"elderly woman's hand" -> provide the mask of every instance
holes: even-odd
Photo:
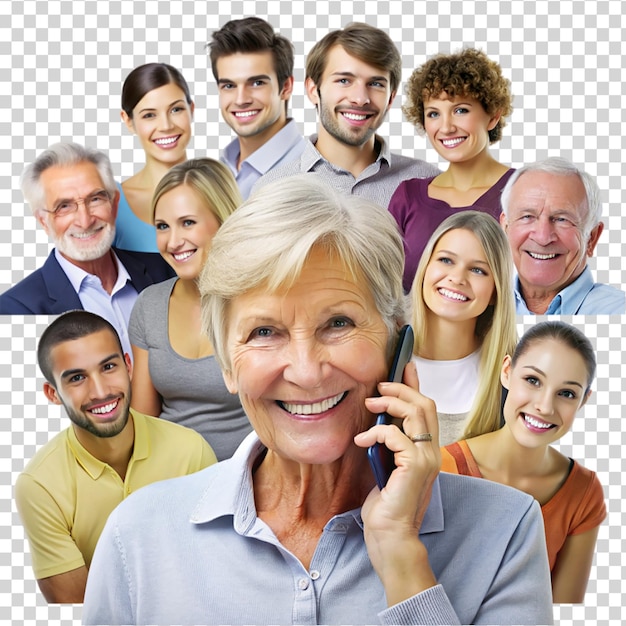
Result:
[[[405,368],[404,383],[380,383],[378,389],[382,396],[366,399],[367,409],[373,413],[387,412],[394,417],[403,419],[403,432],[395,426],[377,425],[355,437],[355,443],[361,447],[368,447],[376,442],[382,443],[393,451],[396,467],[383,490],[374,487],[362,507],[365,540],[372,565],[382,580],[390,606],[408,598],[436,584],[436,580],[430,568],[426,550],[419,538],[419,529],[430,500],[432,485],[439,471],[441,460],[438,442],[438,422],[434,403],[420,393],[415,365],[411,363]],[[413,442],[409,437],[427,433],[432,434],[432,441]]]

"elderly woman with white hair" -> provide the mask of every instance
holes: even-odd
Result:
[[[371,624],[552,623],[549,570],[539,507],[531,497],[503,485],[439,473],[440,459],[435,405],[421,394],[414,365],[406,366],[402,383],[386,383],[390,357],[405,317],[402,284],[403,244],[389,213],[361,198],[338,195],[307,174],[265,186],[232,214],[216,234],[200,282],[205,326],[230,391],[238,394],[254,429],[231,458],[186,478],[152,485],[132,495],[111,514],[93,558],[82,617],[85,623]],[[377,442],[392,451],[396,466],[382,490],[377,486],[366,449]],[[403,425],[375,425],[376,415],[386,411]]]

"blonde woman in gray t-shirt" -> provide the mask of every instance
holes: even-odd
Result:
[[[203,266],[213,237],[223,222],[242,202],[233,176],[224,165],[215,160],[206,158],[186,161],[170,169],[157,186],[152,202],[152,215],[156,230],[157,246],[162,256],[175,270],[177,277],[146,290],[138,300],[131,315],[129,330],[134,359],[134,373],[132,381],[132,407],[143,413],[168,419],[197,430],[212,445],[219,461],[230,456],[251,428],[237,397],[227,391],[210,342],[201,330],[200,301],[197,279]]]

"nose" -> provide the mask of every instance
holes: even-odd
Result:
[[[537,394],[534,405],[537,412],[541,415],[547,416],[552,414],[554,406],[552,393],[546,386]]]
[[[248,86],[246,84],[242,84],[237,87],[235,104],[238,106],[244,106],[250,104],[251,100],[252,100],[249,94]]]
[[[163,113],[159,117],[159,130],[162,131],[170,130],[174,125],[172,122],[170,115],[170,111],[163,111]]]
[[[104,398],[108,395],[108,387],[104,378],[100,375],[92,375],[89,380],[90,380],[90,386],[89,390],[91,399],[96,400]]]
[[[175,250],[179,248],[183,244],[184,240],[183,231],[177,226],[175,225],[170,227],[168,235],[168,247]]]
[[[74,223],[78,226],[83,229],[87,229],[91,225],[95,219],[91,212],[87,206],[84,199],[81,198],[76,201],[77,203],[77,209],[74,214]]]
[[[440,114],[440,128],[441,132],[446,133],[453,133],[456,129],[454,122],[453,116],[445,111]]]
[[[349,100],[357,106],[361,107],[367,105],[370,101],[369,93],[367,87],[363,82],[357,80],[350,86],[349,96]]]
[[[544,246],[548,245],[556,240],[556,235],[553,222],[548,216],[540,215],[534,222],[533,229],[531,235],[532,239],[537,243]]]
[[[329,368],[325,348],[313,337],[295,338],[291,337],[286,350],[286,365],[283,371],[284,379],[304,389],[313,389],[319,386],[326,376]]]
[[[448,275],[448,280],[456,284],[464,284],[466,281],[466,269],[459,262],[450,268]]]

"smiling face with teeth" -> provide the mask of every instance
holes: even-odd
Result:
[[[290,461],[319,464],[335,462],[347,454],[363,455],[353,442],[353,437],[373,424],[374,416],[365,409],[364,400],[375,392],[376,383],[386,376],[388,330],[362,277],[354,279],[341,261],[332,258],[322,249],[314,247],[296,283],[271,294],[261,286],[233,299],[229,305],[227,346],[233,370],[224,374],[230,392],[238,392],[243,406],[259,437],[272,453]]]
[[[59,343],[50,349],[50,362],[55,385],[44,382],[44,393],[51,402],[63,405],[72,423],[77,436],[82,443],[95,439],[110,438],[118,435],[125,429],[128,422],[131,390],[130,379],[132,368],[129,356],[123,354],[118,340],[110,330],[101,330],[80,338]]]
[[[225,122],[230,126],[240,139],[240,147],[242,151],[242,159],[256,150],[285,126],[287,118],[287,104],[293,89],[293,77],[289,77],[283,85],[279,85],[271,50],[249,53],[238,53],[219,57],[215,63],[218,76],[218,90],[220,111]]]
[[[194,104],[188,104],[185,94],[181,88],[173,82],[148,91],[139,101],[133,110],[132,119],[122,110],[122,118],[130,131],[137,135],[145,152],[147,161],[154,160],[171,166],[186,160],[186,149],[192,135],[191,126],[193,116]]]
[[[210,208],[206,206],[198,194],[188,185],[182,184],[163,194],[159,199],[155,208],[156,241],[159,252],[182,280],[195,280],[199,275],[207,255],[212,240],[220,225],[217,218]]]
[[[81,200],[75,212],[59,216],[43,211],[36,212],[36,217],[61,254],[66,258],[91,273],[94,268],[88,264],[101,258],[108,254],[114,238],[119,193],[108,202],[104,202],[95,209],[88,210]],[[51,166],[42,172],[40,179],[45,195],[45,204],[49,211],[64,201],[74,201],[86,198],[106,188],[95,164],[87,161],[66,166]]]
[[[534,170],[529,170],[521,175],[512,186],[506,215],[502,214],[501,221],[508,237],[521,286],[523,296],[530,310],[539,314],[544,312],[556,294],[577,279],[587,265],[587,258],[592,256],[604,226],[600,222],[586,238],[583,231],[588,212],[584,185],[578,176],[556,174]]]
[[[431,317],[469,324],[475,327],[476,320],[493,300],[495,296],[495,282],[486,255],[478,238],[469,230],[462,228],[455,228],[444,233],[436,244],[425,272],[422,289],[427,315]]]
[[[310,77],[306,79],[306,90],[309,98],[318,108],[320,123],[318,129],[318,140],[325,144],[337,143],[348,146],[360,147],[366,146],[374,148],[375,132],[382,124],[395,96],[395,92],[391,92],[389,71],[374,67],[352,56],[341,45],[334,45],[327,56],[326,65],[319,84],[315,84]]]
[[[548,444],[557,440],[569,431],[577,412],[585,404],[590,392],[584,393],[588,386],[588,369],[579,351],[571,348],[561,341],[550,338],[534,341],[519,357],[514,367],[509,356],[505,358],[502,370],[501,381],[508,393],[504,406],[504,417],[507,425],[517,442],[522,446],[535,447]]]
[[[438,154],[446,160],[454,163],[467,162],[487,154],[490,143],[489,132],[499,123],[500,115],[489,116],[479,101],[469,96],[456,96],[451,98],[443,91],[438,98],[427,99],[423,104],[424,108],[424,127],[431,144]]]

